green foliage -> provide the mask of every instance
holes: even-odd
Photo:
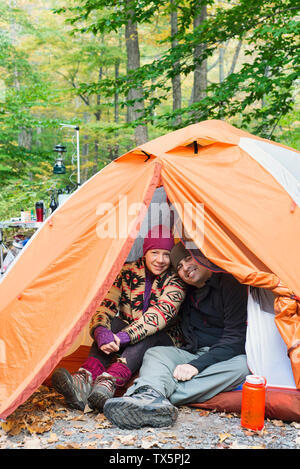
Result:
[[[210,17],[195,30],[190,30],[191,20],[197,11],[194,2],[186,2],[183,7],[180,1],[180,26],[177,38],[179,42],[177,47],[170,49],[150,63],[146,63],[137,70],[125,73],[116,80],[112,77],[97,83],[86,81],[80,85],[80,92],[88,94],[101,93],[108,97],[117,91],[124,96],[123,106],[133,105],[127,98],[130,88],[142,83],[146,105],[145,113],[134,125],[149,121],[165,129],[173,128],[174,113],[170,111],[163,114],[159,112],[163,101],[169,99],[170,87],[170,80],[174,74],[180,73],[187,77],[195,68],[193,53],[194,47],[200,43],[206,45],[198,61],[200,62],[212,56],[218,49],[221,44],[229,40],[241,39],[246,43],[245,55],[246,59],[238,72],[230,74],[222,83],[213,83],[208,87],[206,98],[175,113],[182,115],[181,127],[199,120],[215,118],[225,118],[230,119],[240,115],[240,125],[264,137],[271,134],[281,117],[292,111],[294,87],[299,77],[300,49],[299,44],[300,26],[295,17],[300,8],[300,3],[294,0],[281,1],[241,0],[226,9],[218,7],[215,15]],[[84,27],[77,27],[76,31],[92,31],[96,34],[120,28],[128,19],[128,11],[122,2],[118,2],[118,9],[111,10],[105,16],[90,19],[91,12],[102,10],[104,6],[117,6],[115,1],[108,2],[104,1],[83,1],[73,12],[78,12],[69,21],[73,24],[84,23]],[[146,0],[142,2],[132,1],[130,5],[134,12],[134,19],[140,24],[151,21],[158,8],[162,9],[163,2]],[[200,7],[204,4],[213,4],[209,1],[196,3]],[[158,111],[155,118],[151,117],[156,109]],[[178,64],[174,71],[174,63]]]
[[[76,153],[75,136],[72,130],[62,129],[61,123],[76,124],[80,129],[81,175],[84,182],[113,159],[135,147],[134,130],[137,125],[147,125],[150,139],[175,128],[175,116],[181,116],[178,128],[206,119],[222,119],[258,135],[276,140],[295,148],[300,148],[299,81],[300,46],[299,0],[225,0],[221,3],[213,0],[174,0],[170,3],[159,0],[23,0],[16,9],[11,7],[12,2],[4,0],[0,6],[0,220],[19,215],[21,208],[33,208],[37,200],[44,199],[47,205],[50,201],[50,192],[70,185],[76,188]],[[198,64],[206,60],[209,65],[217,61],[220,50],[228,46],[230,59],[238,42],[242,43],[242,51],[235,70],[228,73],[221,82],[215,69],[208,73],[209,80],[205,98],[192,103],[191,93],[196,62],[194,55],[195,47],[202,45],[202,52],[197,58]],[[129,19],[138,23],[140,45],[141,67],[128,73],[124,31]],[[127,111],[135,102],[127,97],[131,88],[143,87],[144,113],[135,122],[128,122]],[[55,159],[53,148],[58,142],[67,145],[66,161],[67,175],[54,176],[52,169]],[[172,108],[172,78],[178,74],[182,80],[182,107],[174,112]],[[178,16],[177,46],[171,46],[170,27],[170,11],[176,9]],[[204,4],[208,7],[208,17],[196,30],[193,26],[193,20]]]

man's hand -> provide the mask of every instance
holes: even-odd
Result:
[[[178,365],[175,369],[173,375],[173,377],[179,381],[187,381],[191,379],[191,378],[199,373],[198,369],[191,365],[187,364],[181,364],[183,365]]]
[[[99,348],[106,354],[109,355],[110,353],[117,352],[120,348],[120,340],[114,333],[114,341],[111,342],[103,345]]]

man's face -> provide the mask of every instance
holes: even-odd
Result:
[[[185,283],[198,287],[202,287],[205,283],[211,276],[212,272],[198,263],[193,257],[189,255],[184,258],[178,263],[177,268],[177,272],[179,276]]]

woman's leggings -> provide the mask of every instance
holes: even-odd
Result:
[[[109,355],[106,354],[99,349],[96,342],[94,341],[89,352],[89,356],[98,359],[102,364],[106,368],[119,358],[126,359],[126,364],[133,374],[141,367],[145,352],[152,347],[157,346],[172,346],[173,342],[166,332],[162,331],[158,331],[158,332],[150,336],[135,344],[126,345],[117,352]],[[129,325],[118,317],[115,317],[112,322],[111,327],[112,332],[116,334],[118,332]]]

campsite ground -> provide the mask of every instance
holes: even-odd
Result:
[[[106,449],[105,455],[108,463],[132,463],[138,466],[143,466],[141,459],[120,460],[121,458],[132,455],[136,458],[144,455],[144,462],[151,460],[146,455],[150,454],[153,463],[171,463],[175,453],[181,454],[181,460],[176,460],[176,465],[181,466],[189,462],[190,452],[195,457],[195,449],[300,449],[300,423],[292,422],[288,423],[276,420],[266,420],[264,429],[258,432],[254,432],[243,429],[240,424],[240,416],[236,414],[220,413],[192,408],[185,406],[180,408],[178,420],[173,427],[156,429],[148,428],[136,430],[122,430],[112,425],[103,415],[88,411],[84,412],[68,409],[64,404],[63,398],[51,389],[44,386],[35,393],[4,422],[0,426],[0,448],[8,450],[15,449]],[[169,460],[163,455],[167,452]]]

